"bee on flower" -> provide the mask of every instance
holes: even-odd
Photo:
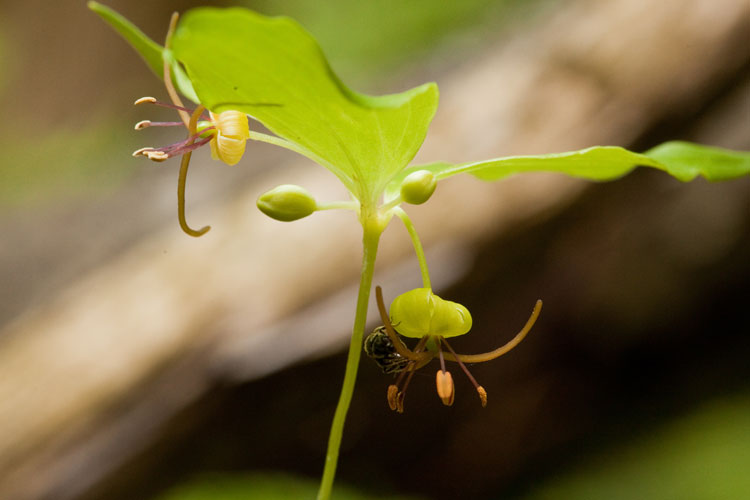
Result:
[[[439,397],[447,407],[453,404],[455,392],[452,376],[446,368],[446,361],[456,362],[475,387],[483,407],[487,405],[487,393],[468,370],[466,364],[489,361],[504,355],[520,343],[533,326],[541,311],[542,301],[537,301],[530,317],[524,327],[506,344],[492,351],[475,355],[457,354],[446,339],[465,334],[471,329],[472,319],[468,309],[460,304],[442,299],[427,288],[418,288],[398,296],[392,303],[389,316],[383,300],[382,289],[378,286],[376,290],[376,298],[383,325],[370,334],[365,341],[365,352],[378,363],[385,373],[399,373],[396,382],[388,386],[387,399],[390,408],[400,413],[404,412],[404,401],[406,390],[415,372],[437,357],[441,363],[436,375],[436,389]],[[409,349],[398,335],[420,339],[414,349]],[[398,326],[397,331],[393,324]]]

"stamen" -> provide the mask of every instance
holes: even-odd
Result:
[[[420,368],[430,361],[432,357],[428,357],[423,361],[412,361],[405,370],[400,373],[395,383],[389,386],[387,395],[389,407],[393,410],[403,413],[404,409],[405,392],[414,373]],[[419,354],[425,347],[429,336],[423,336],[415,347],[414,354]],[[401,390],[401,382],[406,379]]]
[[[440,363],[442,372],[446,373],[445,362],[445,361],[440,341],[442,337],[438,337],[437,347],[438,349]]]
[[[397,384],[392,384],[388,386],[387,393],[387,399],[390,410],[396,410],[398,406],[397,401],[398,403],[399,390]]]
[[[399,393],[397,399],[397,408],[398,413],[404,413],[404,406],[405,394],[411,380],[415,372],[416,371],[410,370],[407,375],[403,387]]]
[[[149,147],[145,147],[137,150],[132,153],[132,156],[135,157],[142,156],[146,156],[146,152],[155,150],[155,148]]]
[[[189,227],[186,221],[185,214],[185,186],[189,163],[192,152],[193,151],[189,150],[183,154],[178,179],[178,218],[180,226],[186,234],[198,238],[210,230],[210,226],[205,226],[199,230],[195,230]],[[189,136],[186,147],[190,147],[195,139],[197,124],[199,117],[205,108],[200,104],[193,113],[187,124]],[[176,22],[176,15],[173,15],[173,21]]]
[[[172,109],[184,112],[190,114],[194,111],[182,105],[178,105],[171,103],[166,103],[158,100],[153,97],[148,96],[137,99],[134,103],[134,105],[145,104],[152,104],[156,106]],[[209,120],[211,117],[204,115],[200,116],[205,120]]]
[[[446,359],[453,361],[461,361],[465,363],[475,363],[489,361],[501,356],[505,354],[514,348],[523,340],[535,323],[541,311],[543,301],[539,300],[536,303],[531,315],[522,329],[516,335],[516,336],[504,345],[492,351],[480,354],[470,355],[462,354],[458,355],[454,353],[451,355],[446,354]]]
[[[198,138],[204,133],[209,130],[214,130],[213,126],[206,128],[184,140],[165,146],[158,148],[154,148],[150,147],[142,148],[134,152],[132,156],[149,156],[147,152],[156,151],[167,154],[167,156],[159,160],[159,161],[191,151],[195,150],[209,142],[212,138],[211,136],[204,138],[197,142],[191,143],[191,142]]]
[[[168,103],[156,100],[151,103],[157,106],[175,110],[182,111],[191,115],[194,110],[180,105],[176,105],[172,103]],[[201,115],[201,119],[208,120],[211,118],[205,115]]]
[[[146,103],[150,103],[154,104],[158,101],[153,97],[146,96],[138,99],[134,102],[134,105],[138,105]]]
[[[177,126],[181,126],[183,122],[177,122],[173,121],[169,122],[153,122],[149,120],[143,120],[134,125],[135,130],[141,130],[150,127],[158,127]]]
[[[455,391],[451,373],[443,370],[438,370],[436,374],[436,380],[437,392],[444,405],[451,406],[454,401]]]
[[[486,407],[487,403],[487,394],[485,390],[482,386],[479,386],[476,388],[479,395],[482,406],[482,407]]]
[[[483,407],[485,407],[487,403],[487,396],[486,392],[483,387],[478,384],[476,380],[465,365],[461,360],[459,355],[456,354],[452,347],[448,344],[447,340],[443,336],[440,339],[454,356],[460,367],[464,372],[474,386],[478,393]]]
[[[155,150],[153,151],[149,151],[145,152],[146,157],[153,161],[160,162],[164,161],[170,157],[169,154],[162,151]]]
[[[197,142],[193,142],[191,145],[188,140],[183,143],[165,147],[166,148],[157,148],[161,151],[168,153],[169,157],[175,156],[191,152],[201,147],[210,141],[213,137],[207,137]],[[196,140],[193,137],[192,140]]]
[[[185,145],[185,141],[161,148],[153,148],[149,147],[139,149],[133,153],[133,157],[144,156],[153,161],[161,162],[172,157],[192,151],[204,145],[212,139],[209,137],[193,144]]]

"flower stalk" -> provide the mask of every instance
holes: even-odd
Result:
[[[391,211],[402,221],[410,236],[418,260],[424,288],[431,288],[431,281],[424,251],[418,235],[414,226],[411,220],[407,214],[400,206],[396,206]]]
[[[363,259],[353,331],[351,336],[343,384],[331,427],[323,473],[317,499],[322,500],[330,500],[336,469],[346,416],[350,405],[355,385],[361,354],[368,307],[379,240],[384,227],[374,221],[363,220]]]

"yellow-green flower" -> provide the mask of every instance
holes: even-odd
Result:
[[[487,405],[487,393],[469,372],[465,364],[490,361],[508,352],[520,343],[533,326],[541,311],[542,301],[538,300],[527,323],[508,343],[492,351],[475,355],[457,354],[445,338],[466,334],[472,326],[471,316],[467,308],[460,304],[442,299],[427,288],[414,289],[399,296],[392,302],[389,316],[384,304],[381,287],[377,286],[376,293],[378,307],[384,326],[375,330],[365,342],[365,346],[374,344],[378,345],[378,362],[387,373],[399,373],[396,382],[388,386],[387,401],[392,410],[403,412],[405,393],[414,372],[436,358],[440,359],[440,368],[436,375],[436,386],[438,395],[444,404],[449,406],[453,404],[455,392],[452,376],[446,369],[446,361],[456,361],[477,390],[482,406]],[[398,335],[420,339],[413,350],[409,349]],[[372,357],[373,348],[365,351]]]

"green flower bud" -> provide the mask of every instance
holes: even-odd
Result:
[[[300,186],[284,184],[276,187],[260,196],[256,202],[257,206],[263,213],[272,218],[281,221],[294,221],[305,217],[313,213],[317,208],[317,204],[315,200],[309,192]]]
[[[437,181],[433,173],[427,170],[419,170],[408,174],[402,183],[400,192],[402,200],[408,203],[417,205],[426,202],[431,196],[436,189]]]
[[[390,309],[391,320],[397,331],[404,336],[414,338],[420,338],[426,335],[437,335],[445,337],[453,337],[465,334],[472,328],[472,318],[467,308],[460,304],[442,299],[427,288],[417,288],[396,297],[392,303]]]

